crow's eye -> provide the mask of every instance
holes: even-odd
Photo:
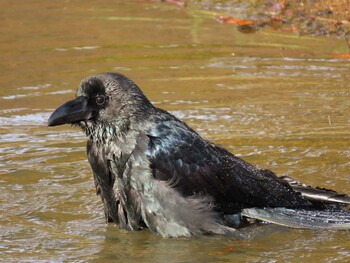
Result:
[[[100,106],[103,106],[106,102],[107,99],[106,96],[102,95],[97,95],[96,98],[96,104]]]

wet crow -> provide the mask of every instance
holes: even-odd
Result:
[[[186,124],[168,112],[153,106],[136,84],[123,75],[114,73],[102,73],[85,79],[81,82],[75,99],[67,102],[54,111],[48,121],[48,125],[53,126],[70,123],[81,127],[87,136],[87,156],[92,169],[97,193],[102,197],[106,219],[117,224],[122,229],[137,230],[147,227],[152,231],[166,237],[187,236],[206,233],[222,234],[234,232],[234,228],[225,224],[232,214],[239,214],[249,217],[261,219],[279,224],[297,227],[314,227],[316,220],[323,228],[344,228],[349,227],[350,215],[332,204],[350,204],[350,198],[330,190],[309,187],[286,177],[278,177],[271,171],[258,169],[222,148],[204,139]],[[334,208],[338,209],[336,216],[326,220],[323,219],[331,215]],[[319,221],[316,211],[323,211]]]

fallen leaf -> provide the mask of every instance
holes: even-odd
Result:
[[[219,22],[220,21],[223,23],[229,24],[233,24],[241,26],[246,25],[251,25],[255,24],[255,22],[250,20],[244,20],[231,17],[227,16],[220,16],[219,18]]]
[[[289,31],[294,32],[298,30],[298,28],[294,26],[293,26],[291,27],[289,27],[281,28],[282,31],[291,32]]]
[[[331,54],[329,55],[333,58],[335,58],[350,59],[350,54]]]

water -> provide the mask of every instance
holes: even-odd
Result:
[[[345,42],[335,39],[303,37],[271,31],[265,29],[253,34],[242,34],[229,25],[221,24],[194,8],[185,9],[157,1],[33,1],[20,4],[10,1],[1,1],[0,84],[0,251],[2,262],[83,262],[233,262],[295,262],[299,261],[322,262],[346,262],[350,260],[349,232],[296,230],[268,225],[247,229],[245,239],[220,236],[209,236],[175,239],[164,239],[147,231],[127,232],[105,223],[100,198],[96,196],[90,169],[85,156],[85,137],[78,129],[68,126],[46,128],[46,119],[56,107],[74,96],[76,88],[83,77],[100,72],[116,71],[127,75],[137,83],[154,104],[168,110],[185,121],[202,135],[261,168],[269,168],[280,174],[289,175],[308,184],[326,187],[349,193],[350,171],[350,90],[349,61],[334,58],[332,54],[348,52]]]

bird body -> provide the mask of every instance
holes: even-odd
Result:
[[[272,208],[281,207],[289,209],[327,209],[329,200],[333,197],[332,203],[350,204],[350,198],[344,195],[339,202],[337,193],[327,190],[318,190],[277,176],[271,171],[261,170],[206,140],[180,120],[166,111],[153,106],[138,87],[124,75],[113,73],[103,73],[84,79],[77,92],[77,98],[62,105],[51,116],[48,122],[49,126],[71,123],[80,126],[85,132],[88,138],[87,147],[87,156],[93,172],[96,190],[103,201],[106,219],[117,224],[121,228],[129,230],[137,230],[147,227],[152,231],[166,237],[189,236],[193,234],[213,233],[218,234],[232,233],[234,229],[224,224],[224,216],[239,213],[244,209],[257,208]],[[313,199],[303,195],[303,189],[308,190],[313,189]],[[299,188],[297,192],[293,187]]]

